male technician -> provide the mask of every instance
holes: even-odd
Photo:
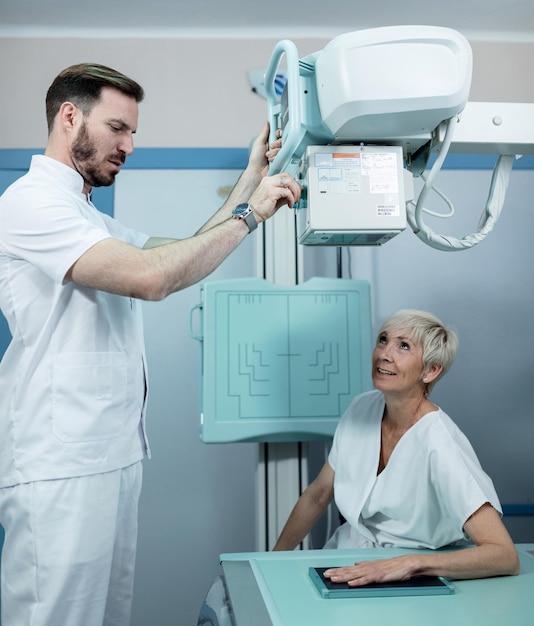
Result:
[[[6,531],[2,565],[2,626],[127,626],[130,616],[137,531],[137,506],[141,483],[141,459],[149,454],[144,425],[147,388],[144,345],[139,300],[159,300],[208,276],[240,243],[250,231],[284,205],[293,206],[300,198],[300,187],[288,174],[266,177],[267,167],[280,145],[267,146],[268,124],[253,145],[248,165],[222,208],[192,237],[182,240],[153,238],[128,229],[95,209],[90,196],[93,187],[111,185],[132,149],[143,91],[136,82],[108,67],[83,63],[61,71],[48,90],[46,104],[49,137],[45,154],[33,156],[29,172],[9,187],[0,199],[0,305],[14,337],[0,364],[0,522]]]

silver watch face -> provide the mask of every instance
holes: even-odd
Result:
[[[250,210],[250,206],[246,203],[245,203],[237,205],[232,212],[234,216],[238,217],[242,217],[243,216]]]
[[[232,214],[234,218],[244,219],[248,227],[250,232],[251,232],[257,228],[257,221],[254,215],[252,207],[246,203],[237,205],[232,211]]]

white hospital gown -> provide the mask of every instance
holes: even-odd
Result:
[[[463,527],[468,518],[485,503],[489,502],[502,515],[502,510],[492,481],[483,470],[469,441],[447,414],[440,409],[427,414],[405,433],[396,446],[385,469],[377,476],[381,439],[381,424],[385,403],[381,391],[370,391],[355,398],[338,424],[328,461],[335,472],[334,488],[336,505],[347,522],[339,528],[327,544],[325,548],[349,548],[374,546],[435,549],[453,544],[465,538]]]

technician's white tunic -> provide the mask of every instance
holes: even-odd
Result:
[[[407,431],[396,445],[385,469],[377,476],[381,439],[381,424],[385,403],[381,391],[371,391],[355,398],[340,421],[336,430],[329,461],[335,472],[334,488],[336,505],[347,521],[325,546],[342,548],[384,546],[437,549],[464,540],[463,525],[472,514],[486,502],[490,502],[498,512],[502,512],[492,481],[482,469],[471,444],[451,419],[440,409],[426,415]]]
[[[33,157],[30,171],[7,189],[0,201],[0,306],[8,322],[13,338],[0,364],[0,488],[40,480],[82,476],[115,470],[139,461],[147,449],[144,427],[146,385],[144,344],[140,304],[132,299],[86,288],[64,280],[67,271],[84,252],[104,238],[114,237],[142,248],[148,237],[125,228],[96,209],[82,192],[84,180],[76,171],[55,160],[40,155]]]

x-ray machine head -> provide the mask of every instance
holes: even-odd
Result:
[[[272,141],[278,128],[282,133],[282,148],[270,168],[271,176],[286,170],[296,176],[303,188],[303,197],[297,210],[297,240],[307,245],[380,245],[402,232],[408,223],[418,237],[430,246],[443,250],[462,250],[477,244],[491,231],[500,214],[512,165],[517,155],[534,154],[534,104],[468,103],[472,72],[472,50],[464,36],[449,28],[426,26],[395,26],[351,32],[336,37],[320,51],[300,59],[292,41],[282,40],[274,49],[264,79]],[[459,239],[436,234],[423,222],[424,202],[449,151],[483,153],[494,153],[499,155],[478,232]],[[280,98],[279,69],[285,56],[287,80]],[[418,197],[414,199],[413,178],[421,176],[425,182]],[[435,160],[427,177],[424,173],[435,155]]]

